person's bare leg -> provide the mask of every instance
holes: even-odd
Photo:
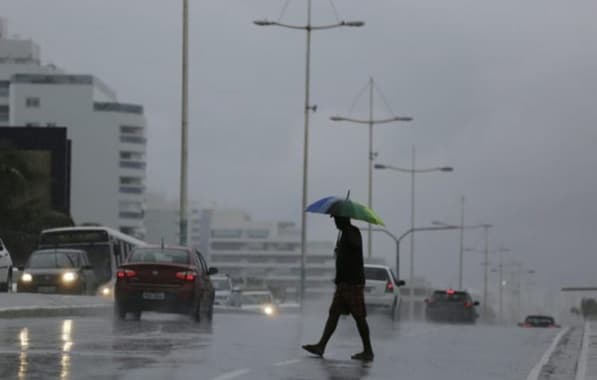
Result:
[[[355,320],[359,334],[362,340],[363,346],[363,352],[352,355],[352,359],[355,359],[367,361],[372,361],[374,356],[371,343],[370,336],[370,331],[365,317],[355,317]]]
[[[340,315],[341,314],[330,312],[323,331],[320,341],[316,344],[310,345],[305,345],[301,347],[311,353],[322,357],[326,346],[334,332],[337,326]]]

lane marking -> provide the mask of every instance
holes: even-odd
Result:
[[[570,330],[570,327],[567,327],[560,332],[553,340],[551,344],[544,354],[540,360],[531,371],[528,376],[526,380],[538,380],[542,370],[543,366],[547,364],[562,337]]]
[[[302,361],[304,359],[290,359],[292,360],[281,361],[273,364],[273,366],[280,367],[286,366],[298,363]]]
[[[590,330],[590,326],[589,322],[585,322],[584,328],[584,332],[582,340],[582,346],[581,351],[577,365],[577,370],[575,380],[586,380],[586,374],[589,350]]]
[[[232,371],[216,377],[211,380],[228,380],[236,378],[240,376],[248,374],[251,371],[248,369],[242,369],[240,370]]]

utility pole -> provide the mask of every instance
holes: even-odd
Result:
[[[460,239],[459,262],[459,267],[458,288],[459,290],[463,290],[463,272],[464,242],[464,208],[465,198],[463,195],[461,198],[461,204],[460,227]]]
[[[483,300],[483,310],[484,318],[487,318],[488,294],[488,277],[489,259],[488,255],[489,255],[488,241],[489,235],[489,229],[492,225],[483,225],[484,233],[484,277]]]
[[[183,0],[182,31],[182,94],[181,117],[181,139],[180,194],[180,220],[179,224],[180,234],[180,246],[187,246],[187,195],[188,187],[187,169],[188,161],[188,0]]]

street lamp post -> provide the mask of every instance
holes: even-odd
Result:
[[[415,219],[415,174],[418,173],[443,172],[451,172],[455,169],[451,167],[440,167],[421,169],[415,169],[415,150],[413,145],[412,152],[412,165],[411,169],[407,169],[385,164],[375,164],[375,169],[387,169],[403,173],[407,173],[411,175],[411,227],[410,231],[413,232],[410,236],[410,261],[409,282],[411,283],[410,290],[410,309],[409,307],[410,318],[413,319],[414,313],[414,290],[412,286],[414,282],[414,233],[418,230],[414,227]],[[448,229],[454,229],[453,227]]]
[[[181,119],[181,142],[180,191],[179,200],[180,204],[179,227],[180,231],[179,242],[181,246],[187,245],[187,203],[188,179],[187,175],[188,155],[188,0],[183,0],[182,5],[183,10],[182,19],[182,74]]]
[[[368,125],[369,132],[368,137],[368,143],[369,147],[368,158],[368,207],[372,209],[372,201],[373,163],[375,158],[375,154],[373,150],[373,128],[375,125],[384,124],[395,122],[408,122],[414,119],[411,117],[395,117],[384,119],[374,119],[374,78],[369,78],[369,116],[368,120],[356,119],[340,116],[332,116],[330,119],[337,122],[344,121],[359,124]],[[372,257],[372,227],[368,226],[368,244],[367,253],[368,257]]]
[[[310,111],[315,110],[316,106],[310,105],[310,75],[311,53],[311,35],[312,31],[332,29],[342,27],[360,27],[364,26],[364,22],[360,21],[343,21],[333,24],[313,26],[311,21],[312,17],[311,6],[312,1],[308,0],[307,5],[307,25],[292,25],[279,22],[263,20],[253,21],[256,26],[277,26],[285,28],[306,31],[306,57],[305,80],[304,119],[303,163],[302,180],[301,226],[301,268],[300,281],[299,300],[302,308],[304,299],[306,276],[305,265],[306,257],[307,225],[306,214],[308,190],[308,166],[309,122]]]

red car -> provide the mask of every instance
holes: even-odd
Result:
[[[184,247],[150,247],[137,247],[130,255],[125,264],[121,265],[117,272],[115,290],[115,315],[120,319],[125,319],[127,313],[133,313],[136,320],[140,318],[143,311],[149,311],[184,314],[190,315],[194,320],[199,321],[204,318],[212,320],[215,291],[210,279],[210,275],[217,274],[217,269],[208,267],[205,260],[199,251]]]

